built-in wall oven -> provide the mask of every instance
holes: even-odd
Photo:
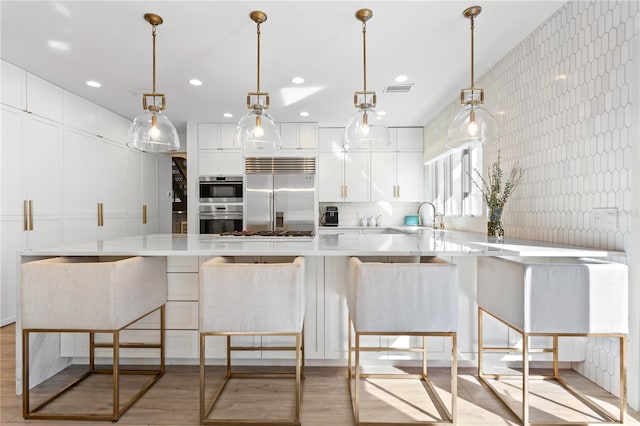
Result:
[[[200,176],[199,183],[199,199],[200,203],[214,203],[218,204],[225,203],[243,203],[243,176]]]
[[[224,232],[243,231],[243,176],[200,176],[199,183],[199,228],[201,234],[219,234]]]
[[[200,234],[219,234],[225,232],[242,231],[243,227],[243,208],[242,204],[211,204],[205,205],[201,204],[199,212],[200,230]]]

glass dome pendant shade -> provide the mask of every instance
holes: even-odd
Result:
[[[476,144],[481,144],[497,140],[499,136],[497,123],[489,111],[483,106],[484,102],[484,90],[474,86],[474,37],[475,17],[479,15],[482,10],[480,6],[473,6],[466,9],[463,13],[464,17],[470,19],[471,25],[471,87],[466,89],[461,90],[460,100],[462,105],[461,109],[457,112],[449,127],[447,137],[446,147],[450,149],[461,149]]]
[[[356,18],[362,22],[363,46],[363,62],[364,68],[363,79],[364,87],[362,91],[356,91],[354,94],[354,106],[359,110],[349,121],[345,129],[345,141],[343,147],[345,150],[356,149],[364,149],[372,147],[383,148],[390,148],[391,142],[387,125],[375,112],[376,102],[376,91],[367,91],[366,78],[366,22],[373,16],[373,12],[368,9],[361,9],[356,12]]]
[[[166,106],[166,100],[165,95],[156,91],[156,75],[155,71],[156,57],[156,27],[164,22],[162,18],[156,14],[148,13],[144,15],[145,20],[152,25],[153,49],[153,84],[152,93],[147,93],[143,94],[143,108],[145,111],[136,117],[133,121],[129,129],[127,139],[127,146],[146,152],[154,152],[152,153],[178,151],[180,147],[179,137],[175,128],[169,119],[163,113]],[[150,103],[146,104],[149,97]]]
[[[365,149],[374,146],[379,148],[390,147],[390,138],[388,128],[386,124],[381,118],[376,116],[373,107],[365,105],[350,119],[345,130],[345,141],[344,148],[348,150],[351,149]]]
[[[253,151],[258,150],[276,150],[281,148],[281,137],[277,126],[273,119],[266,111],[270,105],[270,101],[269,92],[260,92],[260,37],[261,33],[260,28],[261,24],[267,20],[267,15],[261,11],[254,11],[250,13],[250,17],[257,25],[257,90],[254,92],[249,92],[247,96],[247,108],[250,110],[240,120],[237,125],[234,137],[234,146],[247,150]]]

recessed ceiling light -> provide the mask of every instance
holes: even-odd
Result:
[[[47,41],[47,45],[51,48],[58,50],[65,51],[69,51],[71,46],[67,43],[62,41],[48,40],[50,41]]]
[[[404,82],[408,80],[408,76],[404,75],[399,75],[394,78],[395,83],[396,82]]]
[[[383,116],[386,115],[386,111],[378,111],[375,113],[379,116]]]
[[[299,76],[298,76],[291,78],[291,82],[295,84],[300,84],[304,83],[304,78]]]
[[[305,111],[303,111],[298,114],[303,117],[308,117],[309,115],[309,113]]]
[[[86,85],[90,86],[91,87],[97,88],[101,87],[101,83],[97,82],[98,81],[88,80],[90,81],[86,81]]]
[[[233,116],[233,114],[231,113],[225,113],[222,115],[226,118],[232,118]]]
[[[194,86],[200,86],[204,83],[198,79],[191,79],[187,82],[191,85]]]

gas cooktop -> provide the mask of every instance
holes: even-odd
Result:
[[[313,231],[265,231],[267,230],[259,231],[253,231],[245,230],[243,231],[234,231],[219,233],[220,237],[246,237],[255,238],[266,237],[270,238],[275,237],[277,238],[282,237],[287,237],[298,238],[302,237],[311,238],[315,235]]]

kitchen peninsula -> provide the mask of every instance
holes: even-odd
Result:
[[[523,256],[564,258],[624,256],[624,253],[505,238],[502,243],[478,233],[434,230],[428,228],[399,227],[378,229],[376,233],[335,228],[329,233],[322,232],[314,238],[223,237],[215,235],[154,234],[21,252],[22,262],[54,256],[166,256],[168,260],[169,301],[167,305],[167,363],[172,364],[197,364],[197,305],[198,265],[206,259],[215,256],[249,256],[260,262],[260,257],[285,256],[306,256],[306,298],[305,335],[306,357],[309,365],[342,365],[346,363],[347,322],[346,299],[347,261],[349,256],[373,256],[383,261],[398,256],[437,256],[447,258],[460,266],[459,302],[459,362],[463,365],[474,365],[476,357],[476,262],[477,256]],[[48,336],[51,340],[44,339],[32,355],[31,375],[34,384],[44,380],[71,363],[84,361],[86,345],[72,336],[71,341]],[[17,392],[21,391],[20,323],[18,320],[16,352]],[[429,357],[437,361],[446,359],[447,346],[444,341],[433,345],[436,349]],[[568,349],[562,351],[561,360],[569,361],[581,356],[570,341]],[[131,356],[136,363],[149,356],[141,351]],[[207,354],[211,358],[223,358],[218,347]],[[245,360],[249,363],[260,363],[259,354],[257,359]],[[496,331],[495,339],[502,339],[502,331]]]

